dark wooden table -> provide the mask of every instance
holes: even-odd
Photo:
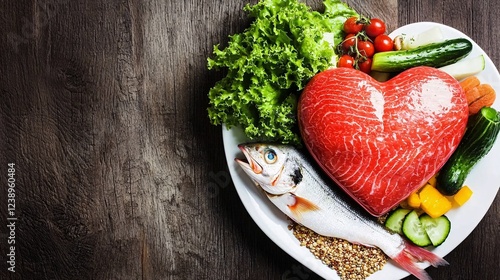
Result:
[[[1,279],[320,279],[276,246],[253,222],[242,205],[230,180],[223,152],[221,128],[210,125],[207,116],[208,90],[222,74],[206,70],[206,61],[214,44],[227,41],[227,36],[244,29],[250,22],[242,9],[247,1],[124,1],[60,0],[24,1],[2,0],[0,4],[0,147]],[[415,21],[435,21],[455,27],[472,37],[498,66],[500,60],[498,42],[500,22],[500,2],[496,0],[479,1],[467,0],[377,1],[348,0],[359,12],[386,20],[390,30]],[[500,279],[499,201],[498,197],[480,224],[466,240],[446,257],[451,266],[427,270],[434,279]],[[9,259],[11,229],[7,208],[9,163],[14,163],[15,193],[15,273],[8,272],[6,264]],[[322,9],[321,1],[306,1],[315,9]]]

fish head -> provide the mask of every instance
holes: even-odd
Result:
[[[238,145],[246,159],[235,158],[235,160],[249,177],[266,192],[271,194],[278,195],[293,191],[302,178],[301,168],[297,161],[293,159],[293,148],[285,145],[278,145],[254,143],[247,143]]]

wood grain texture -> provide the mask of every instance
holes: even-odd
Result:
[[[47,0],[43,1],[0,1],[0,179],[3,187],[8,163],[16,163],[16,273],[7,272],[6,188],[2,187],[0,204],[1,230],[0,250],[1,254],[0,279],[320,279],[314,273],[307,271],[269,240],[251,219],[239,200],[228,174],[222,147],[221,128],[210,125],[206,114],[208,90],[223,74],[206,70],[206,59],[211,53],[214,44],[227,42],[228,35],[241,31],[250,23],[242,9],[248,1],[146,1]],[[498,66],[500,53],[495,40],[498,35],[493,27],[500,25],[500,4],[493,0],[479,2],[470,0],[410,1],[348,0],[362,14],[386,19],[389,31],[405,23],[425,20],[441,22],[462,30],[482,46]],[[497,197],[493,206],[475,231],[446,258],[452,263],[449,267],[427,270],[436,279],[494,279],[500,274],[498,233],[500,213]],[[315,9],[322,9],[321,1],[304,1]]]

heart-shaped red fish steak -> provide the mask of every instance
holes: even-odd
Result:
[[[315,159],[331,178],[370,213],[375,216],[381,216],[396,206],[410,194],[428,181],[444,164],[458,145],[465,131],[468,117],[468,107],[466,97],[460,85],[454,78],[439,70],[429,67],[415,67],[401,73],[387,82],[380,83],[361,71],[345,68],[335,68],[317,74],[308,84],[302,92],[298,108],[299,124],[304,143]]]

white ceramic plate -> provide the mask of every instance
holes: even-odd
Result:
[[[287,227],[289,223],[285,215],[277,209],[253,183],[235,162],[234,158],[242,156],[236,145],[247,141],[242,131],[238,129],[228,130],[223,126],[223,138],[225,153],[231,176],[241,200],[252,218],[265,234],[287,253],[314,272],[326,279],[340,279],[335,271],[323,264],[313,256],[307,248],[300,246],[298,241]],[[500,140],[498,140],[488,155],[477,164],[467,178],[465,183],[473,189],[474,193],[470,200],[462,207],[451,210],[447,215],[452,223],[452,228],[448,239],[440,246],[432,250],[439,256],[443,257],[459,245],[475,228],[489,209],[498,191],[500,183],[500,173],[497,169],[500,163]],[[404,26],[389,34],[392,38],[399,34],[417,34],[436,26],[440,26],[446,38],[454,38],[463,37],[472,41],[474,46],[469,58],[484,53],[486,58],[486,67],[484,71],[477,75],[483,83],[488,83],[494,87],[496,91],[500,93],[500,75],[491,60],[473,40],[458,30],[445,25],[428,22],[421,22]],[[391,261],[381,270],[372,275],[367,279],[374,280],[400,279],[410,275]],[[493,107],[498,110],[500,106],[498,98]],[[429,265],[421,264],[422,269]]]

